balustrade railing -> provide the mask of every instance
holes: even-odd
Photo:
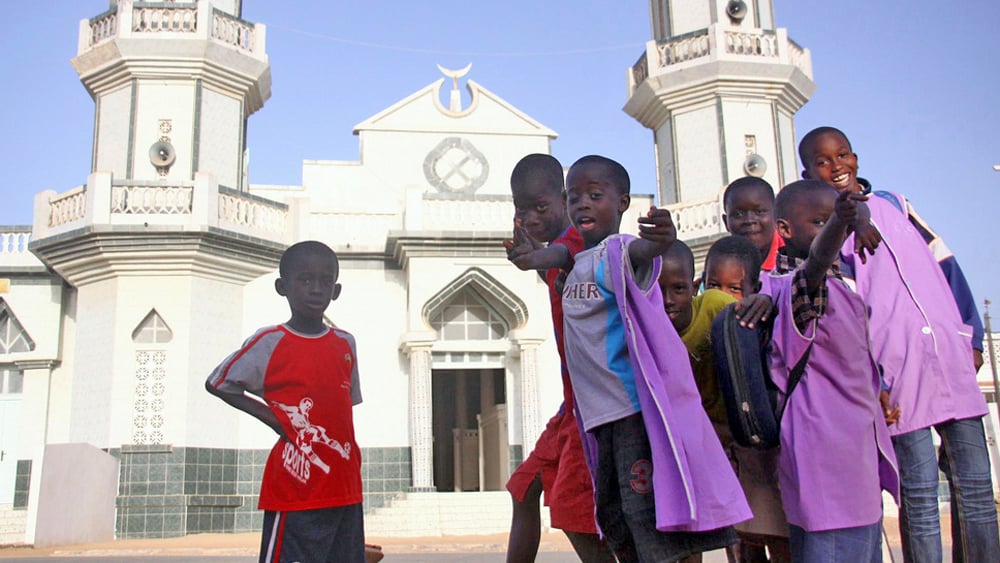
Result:
[[[137,2],[133,4],[132,21],[132,32],[187,32],[192,33],[197,31],[197,4],[188,4],[171,6],[158,3],[141,3]]]
[[[220,223],[227,223],[241,227],[277,234],[281,234],[285,232],[288,210],[288,205],[272,201],[227,188],[220,187],[218,197],[218,218]]]
[[[49,200],[49,227],[55,227],[76,221],[84,218],[86,211],[86,193],[84,185],[57,196]]]
[[[118,13],[116,9],[112,9],[90,19],[90,45],[95,45],[107,40],[117,35],[118,29]]]
[[[790,39],[788,41],[788,53],[789,61],[795,66],[811,77],[812,73],[811,61],[803,48]]]
[[[777,39],[775,33],[764,30],[763,32],[741,32],[725,31],[725,42],[726,52],[731,54],[772,57],[778,57],[777,44]]]
[[[254,26],[248,22],[239,19],[225,12],[213,8],[212,21],[211,37],[220,41],[247,51],[253,51],[255,36]]]
[[[424,230],[475,230],[508,231],[512,228],[513,207],[509,197],[499,195],[495,197],[459,198],[450,198],[424,197],[422,204],[422,221]]]
[[[706,56],[710,53],[710,39],[708,28],[682,35],[667,41],[657,42],[657,48],[659,55],[659,66],[662,67]]]
[[[117,6],[89,20],[89,37],[84,30],[84,47],[92,47],[121,35],[132,33],[158,33],[163,32],[199,34],[217,42],[233,46],[241,50],[253,53],[263,47],[256,44],[260,39],[256,25],[214,7],[209,2],[180,2],[176,3],[158,2],[135,2],[130,4],[119,2]],[[199,24],[199,10],[212,10],[203,21]]]
[[[0,255],[29,254],[28,246],[31,236],[31,226],[24,227],[7,227],[3,229],[11,229],[0,232]]]
[[[649,75],[649,67],[646,53],[644,52],[633,66],[631,70],[632,74],[633,86],[636,86],[642,83]]]
[[[789,39],[783,29],[742,31],[715,24],[708,28],[697,30],[657,42],[638,59],[631,69],[632,88],[639,85],[658,69],[702,58],[747,60],[747,57],[774,59],[794,65],[808,76],[812,75],[811,63],[806,51]]]
[[[190,214],[192,209],[193,186],[128,185],[113,184],[111,192],[111,214],[163,214],[167,215]]]
[[[720,233],[724,231],[721,219],[722,209],[721,203],[717,197],[698,201],[678,203],[664,206],[670,211],[675,224],[678,238],[688,240]]]

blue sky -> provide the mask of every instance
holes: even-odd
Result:
[[[567,164],[587,153],[605,154],[622,162],[631,173],[636,192],[655,191],[652,134],[620,110],[626,97],[625,70],[636,61],[650,35],[648,3],[640,0],[471,3],[466,1],[401,2],[395,1],[344,2],[244,0],[244,19],[267,24],[267,47],[272,67],[272,97],[248,124],[251,183],[299,184],[302,159],[358,159],[357,138],[350,133],[354,125],[440,77],[435,64],[456,69],[473,63],[469,76],[561,135],[553,144],[553,154]],[[918,0],[905,3],[858,0],[824,3],[801,0],[775,0],[776,21],[797,43],[811,50],[817,91],[795,120],[798,135],[818,125],[834,125],[848,133],[860,158],[861,174],[880,188],[902,191],[955,252],[970,279],[977,299],[1000,299],[998,252],[992,229],[1000,208],[1000,173],[991,168],[1000,162],[1000,67],[996,60],[1000,42],[994,28],[1000,17],[1000,4],[978,0],[949,3]],[[0,74],[6,83],[0,94],[0,225],[30,224],[33,194],[48,188],[60,192],[84,183],[89,172],[94,106],[68,61],[76,52],[78,21],[106,10],[108,0],[48,0],[44,2],[5,2],[0,28],[8,46],[0,56]]]

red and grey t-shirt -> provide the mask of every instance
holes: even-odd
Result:
[[[356,358],[356,348],[353,336],[341,330],[331,329],[320,335],[303,335],[281,325],[261,329],[213,371],[208,380],[209,384],[223,391],[240,393],[244,390],[263,399],[280,421],[291,441],[280,439],[271,451],[265,467],[260,495],[259,509],[278,511],[303,510],[351,505],[362,502],[361,459],[354,433],[352,407],[362,401]]]

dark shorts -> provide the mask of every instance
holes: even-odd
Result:
[[[287,563],[298,562],[365,563],[363,505],[359,503],[341,507],[286,512],[265,511],[259,560],[262,563]]]
[[[544,493],[545,505],[550,507],[550,518],[552,527],[566,531],[593,534],[597,533],[594,512],[593,488],[589,471],[587,467],[576,419],[570,409],[556,414],[551,418],[528,458],[512,474],[506,486],[508,490],[519,502],[523,502],[527,490],[536,477],[540,476]]]
[[[598,450],[598,466],[595,484],[598,522],[620,562],[664,562],[675,561],[696,553],[722,548],[737,542],[735,529],[729,527],[703,532],[662,532],[656,529],[655,503],[652,484],[652,456],[641,413],[593,429]]]

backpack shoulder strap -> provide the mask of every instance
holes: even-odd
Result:
[[[788,385],[782,401],[778,408],[776,415],[777,425],[780,432],[782,418],[786,407],[792,393],[800,381],[808,362],[814,342],[810,342],[805,351],[799,360],[791,370],[789,376]]]

